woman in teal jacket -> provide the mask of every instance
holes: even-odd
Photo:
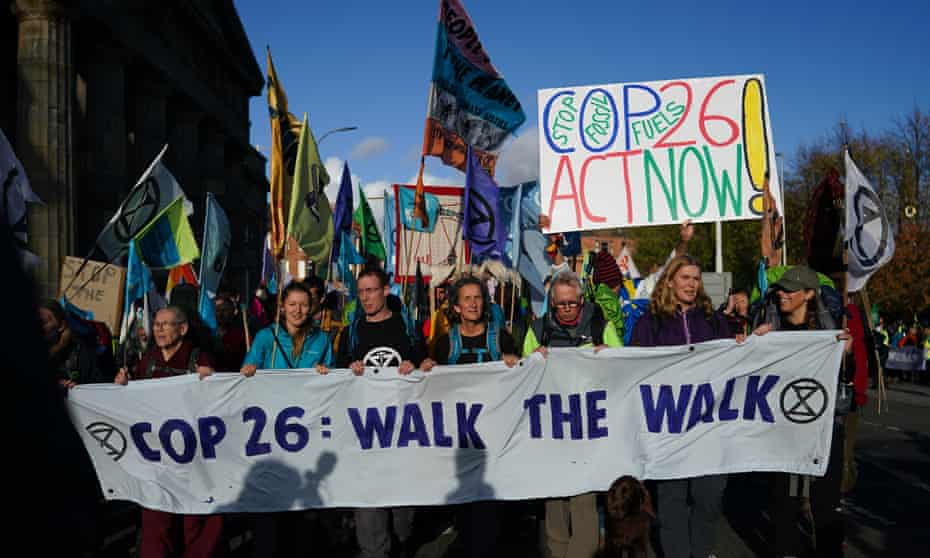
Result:
[[[287,369],[316,368],[317,372],[325,374],[333,361],[332,348],[327,335],[318,328],[313,319],[314,309],[319,306],[320,301],[315,299],[310,289],[304,283],[295,281],[289,284],[282,293],[283,304],[280,313],[280,327],[275,334],[275,325],[271,325],[259,331],[249,352],[246,356],[241,369],[242,374],[249,377],[253,376],[258,369]]]

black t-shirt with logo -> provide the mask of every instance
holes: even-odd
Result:
[[[344,368],[349,366],[352,362],[361,361],[367,366],[399,366],[400,362],[393,353],[399,354],[401,360],[408,360],[417,366],[422,362],[425,352],[421,344],[411,339],[408,335],[403,319],[399,313],[394,312],[389,319],[377,322],[360,321],[357,326],[357,342],[353,350],[349,351],[349,329],[343,331],[340,340],[340,345],[337,357],[337,367]]]
[[[490,362],[488,347],[487,331],[475,336],[461,336],[462,344],[461,352],[455,364],[474,364],[479,362],[479,355],[483,356],[480,362]],[[440,364],[448,364],[451,346],[448,334],[444,334],[436,338],[434,360]],[[501,328],[498,332],[499,349],[501,357],[505,354],[517,354],[513,337],[505,330]]]

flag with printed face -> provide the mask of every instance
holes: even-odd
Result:
[[[855,292],[864,288],[870,276],[892,259],[895,251],[895,240],[893,231],[882,201],[868,180],[856,166],[847,150],[845,156],[846,178],[845,186],[846,208],[846,224],[845,239],[848,250],[848,261],[847,286],[849,292]]]
[[[440,0],[435,49],[427,119],[424,134],[423,154],[440,157],[444,163],[464,171],[467,163],[466,146],[471,146],[482,166],[493,176],[497,151],[506,139],[527,119],[518,99],[492,63],[479,38],[473,22],[459,0]]]
[[[360,239],[361,253],[364,256],[372,256],[384,261],[386,257],[385,248],[372,211],[368,203],[363,190],[359,191],[360,200],[359,205],[353,215],[354,222],[358,223],[361,231]]]
[[[126,252],[129,240],[138,236],[140,232],[154,221],[157,216],[161,215],[167,207],[179,199],[184,215],[193,215],[193,206],[187,199],[176,179],[161,161],[168,147],[165,145],[128,195],[111,219],[98,236],[96,246],[106,257],[108,261],[114,261]]]
[[[331,208],[324,190],[330,179],[324,166],[321,161],[316,143],[305,115],[300,137],[287,225],[288,236],[292,236],[308,258],[314,262],[317,275],[326,276],[334,235],[334,227]]]
[[[272,147],[270,161],[271,248],[272,256],[278,260],[283,252],[286,239],[285,235],[288,227],[287,219],[290,206],[290,198],[302,124],[289,110],[287,97],[283,87],[279,81],[273,64],[269,47],[267,51],[267,99],[270,119]]]
[[[201,260],[200,276],[201,284],[199,304],[199,313],[205,324],[214,332],[217,326],[213,301],[220,284],[228,259],[232,239],[229,221],[224,211],[212,193],[208,193],[207,197],[203,244],[203,254]]]
[[[158,214],[152,221],[135,236],[139,256],[149,267],[157,269],[167,269],[191,262],[199,257],[200,253],[184,208],[184,197],[179,197]]]
[[[505,225],[501,222],[498,207],[499,191],[496,184],[480,163],[469,147],[465,182],[463,238],[470,243],[473,262],[488,259],[501,259],[505,249],[506,235]]]

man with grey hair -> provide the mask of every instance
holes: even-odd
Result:
[[[622,343],[612,322],[606,320],[599,306],[592,302],[585,302],[581,282],[575,273],[568,271],[560,271],[553,277],[548,293],[549,307],[546,313],[535,320],[526,335],[523,348],[523,357],[539,351],[546,357],[549,347],[593,347],[595,351],[609,347],[620,347]],[[599,539],[599,528],[595,493],[586,493],[567,498],[554,498],[546,501],[545,527],[547,554],[553,558],[589,558],[597,554]]]
[[[120,370],[115,379],[116,383],[125,385],[130,378],[141,379],[161,378],[189,373],[197,373],[202,379],[212,374],[214,367],[213,356],[199,349],[186,337],[189,330],[189,322],[186,314],[179,306],[169,306],[156,312],[152,328],[152,335],[155,344],[138,363],[132,373],[124,368]]]
[[[214,367],[212,355],[196,347],[186,336],[189,329],[188,319],[184,311],[176,306],[169,306],[158,311],[152,324],[154,344],[135,367],[131,374],[123,367],[114,381],[125,386],[132,379],[155,379],[187,374],[197,374],[201,380],[212,374]],[[221,553],[223,515],[179,515],[161,511],[142,508],[142,532],[140,556],[146,558],[180,555],[210,557]],[[172,527],[175,522],[183,522],[183,537],[175,538]]]

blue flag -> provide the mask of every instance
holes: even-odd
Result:
[[[401,186],[398,190],[399,193],[398,198],[401,220],[405,229],[426,232],[433,232],[437,219],[439,208],[439,202],[437,196],[427,193],[425,195],[426,210],[429,222],[427,226],[423,226],[420,220],[414,219],[414,210],[415,190]]]
[[[533,312],[538,316],[545,312],[545,288],[543,283],[552,263],[545,250],[549,242],[539,229],[539,217],[541,212],[540,199],[540,190],[537,182],[533,181],[521,184],[520,215],[520,256],[518,264],[518,271],[528,282]]]
[[[506,227],[504,253],[506,261],[510,267],[516,268],[519,262],[521,233],[520,235],[522,184],[518,184],[514,186],[500,187],[498,204],[501,221]]]
[[[384,218],[383,222],[384,228],[385,264],[385,271],[389,276],[393,278],[395,269],[394,262],[394,249],[396,237],[395,222],[395,206],[394,197],[388,192],[384,190]]]
[[[144,297],[151,287],[152,283],[151,273],[139,256],[135,238],[128,241],[128,254],[127,271],[125,283],[124,307],[120,337],[120,343],[125,341],[132,312],[133,303],[137,300]]]
[[[231,241],[231,232],[228,218],[212,193],[207,193],[206,210],[203,240],[203,253],[201,258],[200,277],[201,284],[199,306],[199,313],[203,321],[214,333],[217,329],[217,325],[213,300],[217,291],[227,263]]]
[[[350,232],[352,227],[353,199],[353,195],[350,170],[347,163],[345,161],[340,185],[333,215],[334,233],[332,252],[333,255],[341,255],[340,249],[340,245],[342,238],[341,232]]]
[[[339,272],[343,283],[347,288],[350,299],[356,297],[357,293],[357,288],[356,281],[351,272],[350,265],[364,264],[366,260],[358,252],[355,248],[353,236],[351,232],[343,232],[336,236],[341,236],[340,251],[338,262]]]
[[[506,225],[501,221],[498,209],[499,191],[497,185],[480,164],[469,146],[467,156],[464,204],[463,238],[470,242],[472,261],[479,261],[490,259],[500,260],[504,252],[506,237]]]

